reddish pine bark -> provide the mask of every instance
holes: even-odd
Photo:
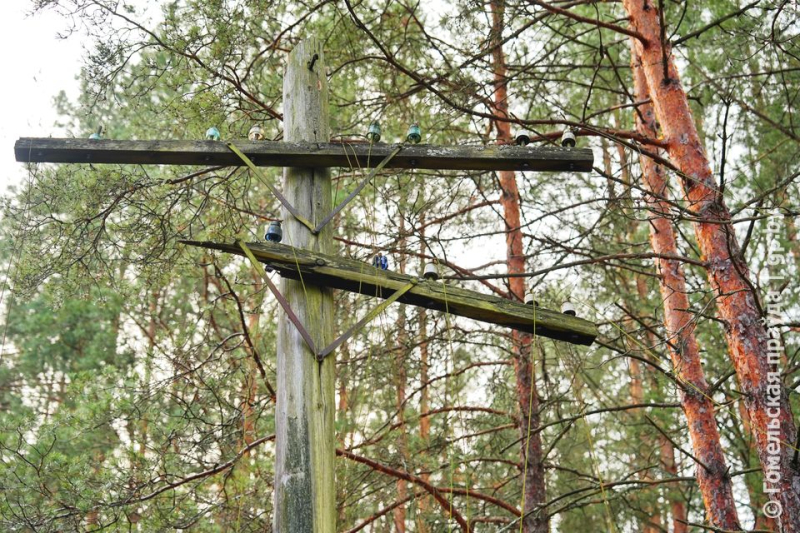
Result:
[[[242,445],[243,447],[253,443],[256,438],[256,424],[257,414],[254,408],[257,399],[258,391],[258,368],[255,361],[257,356],[254,350],[245,345],[249,354],[244,363],[246,367],[244,383],[242,385],[242,394],[243,398],[242,407]],[[259,313],[253,313],[248,316],[246,327],[250,333],[254,346],[258,340],[252,335],[257,329],[260,317]],[[251,277],[254,284],[255,293],[258,293],[262,287],[262,283],[259,277],[255,274]],[[244,456],[249,456],[249,450]]]
[[[672,515],[673,533],[688,533],[686,505],[680,497],[670,496],[670,506]],[[673,444],[666,438],[662,435],[659,436],[660,450],[660,457],[662,469],[673,477],[677,477],[677,467],[675,459]]]
[[[745,478],[750,498],[750,504],[756,515],[756,519],[753,529],[758,530],[777,531],[778,527],[777,522],[772,518],[762,514],[758,511],[766,502],[768,497],[764,494],[759,478],[759,484],[748,483],[747,477]],[[751,433],[751,428],[746,408],[743,402],[739,401],[737,405],[741,421],[746,433]],[[757,453],[753,440],[748,442],[750,451]]]
[[[406,463],[409,463],[407,437],[403,409],[406,398],[405,383],[406,385],[405,364],[405,347],[406,341],[404,333],[405,323],[404,311],[400,310],[401,316],[402,324],[399,323],[400,333],[398,337],[397,370],[396,374],[397,384],[397,397],[398,421],[401,425],[401,433],[398,439],[398,448]],[[393,519],[396,533],[406,533],[406,508],[404,503],[396,507],[393,511]],[[406,481],[399,478],[396,482],[398,501],[404,501],[408,495],[408,490]]]
[[[711,170],[698,133],[670,51],[662,49],[658,8],[648,0],[623,0],[632,27],[648,40],[644,43],[637,40],[634,47],[641,60],[657,116],[666,139],[670,158],[686,177],[681,181],[689,208],[700,220],[694,224],[697,243],[708,265],[708,273],[711,286],[717,295],[717,311],[724,324],[730,354],[747,409],[762,468],[768,473],[773,465],[778,466],[781,475],[777,483],[771,487],[778,491],[771,497],[783,507],[779,520],[784,533],[800,532],[800,470],[791,460],[797,432],[785,389],[779,381],[779,406],[770,406],[768,399],[769,374],[773,369],[768,360],[768,337],[749,279],[749,270],[740,253],[730,215]],[[780,444],[770,437],[770,413],[776,414]],[[667,60],[666,69],[662,61],[662,51]]]
[[[258,372],[252,353],[244,363],[246,367],[245,377],[242,387],[243,403],[242,401],[243,447],[253,443],[256,437],[256,429],[255,427],[257,414],[254,408],[258,391],[258,383],[257,378]],[[253,314],[248,317],[248,322],[247,326],[250,331],[255,331],[259,318],[259,314]],[[247,451],[246,456],[250,454]]]
[[[517,395],[520,408],[521,450],[524,493],[523,515],[545,502],[546,495],[541,440],[540,433],[535,431],[540,425],[538,393],[533,375],[533,366],[531,360],[531,335],[514,331],[512,336]],[[523,240],[520,222],[520,202],[515,173],[511,171],[500,171],[499,177],[506,230],[507,262],[509,273],[520,273],[525,271]],[[492,20],[491,40],[493,44],[494,90],[495,115],[502,118],[508,117],[508,101],[505,60],[501,42],[503,28],[504,0],[493,0],[491,4]],[[523,529],[525,533],[545,533],[549,530],[548,517],[535,512],[523,517]],[[520,301],[524,299],[525,283],[522,277],[511,277],[509,281],[511,297]],[[512,140],[509,122],[495,121],[499,142],[506,143]]]
[[[730,530],[741,530],[735,506],[731,483],[714,414],[714,405],[707,393],[708,389],[701,363],[699,349],[694,332],[693,316],[688,310],[690,305],[686,290],[685,278],[679,261],[661,258],[657,261],[664,312],[664,320],[669,340],[669,351],[675,373],[682,386],[680,392],[681,403],[686,418],[694,455],[703,461],[703,465],[696,465],[696,475],[709,520],[715,527]],[[670,207],[666,201],[658,198],[668,194],[664,170],[651,159],[643,156],[641,160],[644,188],[654,195],[646,198],[651,212],[650,225],[650,241],[655,254],[678,255],[677,243],[671,222],[662,215],[669,213]],[[637,121],[637,132],[654,138],[658,136],[653,107],[649,104],[638,106]],[[632,63],[636,100],[641,101],[649,98],[649,89],[639,57],[634,52]]]

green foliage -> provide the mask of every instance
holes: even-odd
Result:
[[[240,236],[256,241],[281,211],[265,186],[246,169],[164,168],[89,165],[31,166],[28,178],[3,204],[3,260],[10,274],[0,384],[0,529],[7,531],[269,531],[275,448],[269,440],[248,448],[274,432],[276,306],[257,276],[239,259],[185,248],[180,239],[230,241]],[[531,368],[539,395],[547,512],[552,531],[641,531],[649,521],[668,528],[672,501],[687,505],[690,521],[703,522],[702,501],[691,481],[696,464],[679,449],[691,449],[669,356],[657,274],[647,253],[651,208],[642,198],[637,151],[627,136],[634,118],[628,37],[522,3],[506,2],[503,34],[512,127],[555,136],[566,126],[580,127],[579,144],[595,148],[597,171],[587,175],[517,173],[522,231],[530,286],[543,307],[556,308],[569,298],[583,316],[600,323],[600,343],[588,349],[537,339]],[[401,141],[410,122],[420,122],[425,144],[493,144],[497,136],[490,5],[473,2],[428,5],[377,1],[311,4],[262,0],[174,1],[148,7],[93,0],[36,2],[81,22],[95,41],[82,74],[83,94],[75,103],[62,96],[55,102],[70,133],[83,138],[102,124],[112,139],[200,139],[211,124],[221,129],[223,140],[245,138],[251,123],[262,124],[268,138],[281,139],[282,78],[286,52],[311,33],[325,40],[334,139],[361,140],[370,121],[381,120],[385,142]],[[337,446],[445,489],[469,489],[445,495],[478,532],[498,531],[513,515],[485,498],[522,506],[520,408],[530,401],[517,388],[514,353],[506,331],[398,305],[355,336],[337,352]],[[778,209],[787,219],[780,245],[797,253],[796,230],[796,96],[799,86],[796,41],[777,5],[768,2],[675,47],[682,77],[718,177],[725,143],[724,199],[742,222],[735,225],[756,281],[766,284],[768,236],[761,215]],[[506,293],[506,231],[497,176],[488,172],[384,172],[335,220],[338,253],[367,262],[377,249],[389,253],[394,271],[419,272],[433,258],[461,268],[461,275],[497,274],[498,279],[450,282],[479,290]],[[758,466],[737,407],[740,397],[710,291],[678,186],[669,216],[679,235],[679,253],[693,261],[684,265],[707,381],[717,384],[714,394],[729,467],[736,473]],[[370,520],[375,531],[392,531],[398,479],[340,457],[336,464],[339,531],[351,530]],[[665,3],[668,38],[674,41],[740,8],[731,1]],[[455,524],[419,483],[407,483],[406,523],[409,531],[450,531]],[[761,476],[752,472],[733,480],[744,523],[753,524]],[[371,299],[337,293],[337,329],[343,331],[375,303]],[[572,5],[571,13],[623,25],[625,14],[619,3]],[[364,177],[363,168],[332,169],[335,199],[344,199]],[[796,344],[787,343],[787,384],[795,383]],[[672,442],[678,468],[672,473],[662,460],[667,439]],[[645,408],[632,409],[635,379],[641,386]],[[787,306],[796,315],[797,287],[788,287]],[[784,271],[796,279],[797,255]],[[775,16],[775,36],[761,23]],[[277,184],[280,170],[264,171]]]
[[[132,362],[132,352],[117,352],[122,303],[120,295],[107,289],[92,287],[85,296],[61,302],[57,301],[57,295],[45,291],[28,302],[12,302],[7,325],[8,340],[19,350],[20,356],[17,360],[17,370],[32,377],[45,372],[56,372],[70,374],[96,370],[105,365],[112,365],[124,368]]]

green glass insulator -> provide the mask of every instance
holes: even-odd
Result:
[[[366,136],[369,141],[375,143],[379,142],[381,138],[381,124],[377,121],[373,121],[370,125]]]
[[[420,127],[417,123],[413,123],[409,128],[406,139],[408,143],[417,144],[421,141],[421,132]]]

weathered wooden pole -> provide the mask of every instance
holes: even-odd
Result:
[[[320,363],[285,313],[281,312],[278,327],[276,433],[276,462],[274,488],[274,531],[282,533],[335,533],[334,461],[335,457],[334,424],[334,357],[327,357]],[[284,120],[284,137],[286,141],[328,142],[329,138],[328,96],[322,45],[314,37],[302,42],[290,53],[283,86]],[[302,282],[283,278],[280,285],[283,295],[318,347],[328,346],[333,339],[333,301],[331,289],[310,285],[303,286]],[[284,168],[282,189],[289,202],[306,218],[316,224],[332,210],[330,174],[326,168]],[[326,227],[317,237],[283,209],[284,242],[296,247],[324,253],[332,253],[331,226]]]

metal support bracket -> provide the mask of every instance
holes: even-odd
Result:
[[[256,258],[248,246],[242,240],[237,240],[237,244],[247,257],[253,267],[264,280],[270,290],[287,315],[290,320],[313,353],[317,361],[321,362],[337,348],[359,330],[374,319],[390,305],[400,298],[420,281],[416,278],[396,291],[388,298],[375,307],[365,316],[321,351],[317,350],[313,339],[291,308],[289,303],[267,275],[263,266]]]
[[[361,181],[353,192],[338,205],[334,209],[317,227],[312,230],[312,233],[319,234],[322,230],[349,202],[353,200],[374,177],[379,171],[385,167],[391,160],[395,156],[401,151],[403,146],[398,146],[373,169],[365,179]]]
[[[395,292],[388,298],[374,308],[364,317],[350,328],[332,343],[318,354],[317,359],[321,361],[355,333],[364,326],[375,318],[389,306],[401,297],[418,283],[419,279],[415,279]]]
[[[297,220],[308,228],[312,233],[316,233],[315,229],[311,222],[301,215],[282,194],[279,190],[272,185],[250,159],[232,143],[227,143],[228,148],[232,151],[261,179],[280,202],[292,215]]]
[[[254,269],[259,273],[278,302],[286,313],[289,319],[296,328],[303,339],[314,354],[318,359],[318,352],[312,337],[304,327],[292,309],[288,302],[271,280],[261,264],[255,257],[249,247],[242,240],[237,240],[237,244],[246,255]]]

